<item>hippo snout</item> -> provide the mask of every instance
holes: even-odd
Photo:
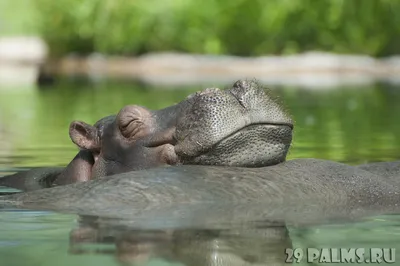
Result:
[[[184,163],[218,164],[216,159],[199,160],[206,154],[210,155],[210,151],[218,151],[218,158],[232,157],[232,145],[241,150],[249,153],[248,159],[254,161],[253,165],[257,166],[260,161],[256,158],[250,159],[252,153],[250,143],[266,143],[266,151],[259,152],[263,157],[262,161],[266,162],[265,157],[272,153],[271,165],[284,160],[291,143],[293,127],[293,121],[280,104],[256,81],[239,80],[229,89],[222,90],[214,88],[207,89],[190,97],[188,103],[177,122],[175,136],[177,140],[175,151]],[[239,165],[239,157],[226,160],[227,165]]]

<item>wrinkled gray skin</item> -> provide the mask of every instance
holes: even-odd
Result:
[[[97,226],[85,227],[71,233],[72,244],[78,240],[106,234],[103,230],[109,225],[115,223],[110,233],[115,239],[118,259],[123,262],[142,261],[151,254],[190,265],[284,265],[284,248],[292,247],[285,227],[268,227],[259,230],[256,234],[265,234],[254,247],[242,238],[233,238],[226,229],[235,224],[252,221],[265,221],[279,225],[305,225],[333,221],[346,221],[370,215],[399,212],[400,187],[397,181],[400,177],[399,162],[372,164],[355,167],[329,161],[312,159],[300,159],[283,162],[282,155],[286,155],[291,138],[291,124],[282,113],[274,116],[280,118],[265,120],[267,125],[234,126],[245,113],[244,125],[248,121],[259,121],[256,116],[246,114],[249,108],[262,108],[263,104],[255,104],[262,95],[252,100],[241,95],[233,97],[237,100],[225,101],[231,93],[209,91],[203,96],[195,95],[193,102],[184,109],[187,114],[185,121],[176,121],[173,146],[179,162],[185,164],[218,164],[233,165],[240,163],[252,163],[251,158],[257,158],[253,166],[268,163],[270,167],[252,168],[183,165],[178,167],[162,167],[98,178],[91,181],[9,196],[0,198],[2,206],[32,209],[54,210],[98,217]],[[131,228],[156,230],[155,237],[152,242],[141,235],[142,231],[135,231]],[[186,228],[209,228],[200,234],[171,229]],[[119,223],[132,231],[115,232]],[[244,83],[250,92],[257,89],[253,83]],[[218,129],[234,134],[218,135]],[[260,252],[255,249],[265,244]],[[227,106],[235,107],[231,113]],[[210,104],[196,104],[203,101]]]
[[[69,131],[71,139],[81,150],[66,168],[46,169],[38,169],[13,175],[0,179],[0,185],[12,187],[27,191],[57,185],[63,185],[110,175],[166,165],[189,164],[235,166],[255,167],[272,165],[284,161],[292,139],[292,121],[279,105],[254,82],[237,81],[230,90],[208,89],[191,95],[178,104],[161,110],[152,111],[140,106],[126,106],[115,116],[111,116],[101,119],[93,126],[77,121],[72,122]]]
[[[307,225],[335,221],[347,221],[370,215],[399,212],[399,186],[393,185],[391,177],[384,178],[359,168],[323,160],[309,159],[298,159],[263,168],[244,168],[205,166],[184,166],[152,169],[116,175],[87,182],[16,195],[7,198],[13,207],[53,210],[88,215],[100,216],[90,227],[86,226],[72,232],[71,237],[70,252],[81,253],[86,252],[77,240],[84,239],[86,243],[102,243],[98,237],[105,236],[104,243],[115,243],[117,259],[122,262],[144,262],[152,257],[161,258],[190,265],[212,265],[216,266],[241,265],[284,265],[286,257],[283,250],[292,246],[287,230],[283,225]],[[245,227],[241,228],[240,223],[253,222],[264,225],[251,236]],[[181,228],[203,228],[199,233],[194,230],[182,231]],[[268,227],[259,221],[272,221]],[[237,226],[237,232],[229,228]]]
[[[396,178],[379,176],[380,166],[366,166],[354,167],[329,161],[310,159],[301,159],[284,162],[292,137],[292,121],[277,103],[270,98],[255,82],[237,81],[230,90],[208,89],[190,96],[178,105],[180,115],[165,124],[168,133],[155,138],[151,132],[137,130],[136,117],[149,117],[141,106],[139,112],[132,106],[123,108],[108,130],[103,129],[101,149],[97,161],[102,175],[112,175],[87,182],[28,193],[24,193],[1,198],[12,205],[24,208],[39,208],[110,217],[134,217],[135,221],[146,220],[150,217],[166,216],[166,220],[172,219],[173,223],[193,225],[193,217],[202,224],[219,220],[235,221],[248,217],[295,222],[298,218],[298,212],[311,214],[301,218],[305,221],[332,217],[351,217],[358,213],[396,210],[400,191]],[[222,165],[228,166],[243,165],[250,166],[271,165],[263,168],[243,168],[212,166],[196,166],[162,167],[134,172],[127,172],[136,161],[146,161],[146,156],[130,152],[131,137],[140,132],[152,140],[172,140],[168,145],[174,146],[169,151],[176,156],[176,162],[181,164]],[[92,151],[98,146],[96,138],[86,137],[81,146]],[[398,174],[393,164],[386,163],[384,167],[392,174]],[[177,114],[176,107],[171,107],[172,114]],[[376,176],[371,169],[379,169]],[[105,147],[112,147],[110,154]],[[78,134],[78,136],[87,136],[91,134]]]
[[[164,167],[120,174],[109,177],[103,177],[96,180],[43,190],[17,194],[1,198],[3,204],[7,203],[17,207],[63,211],[81,214],[134,219],[137,226],[148,226],[152,224],[155,217],[172,226],[196,226],[245,221],[245,219],[283,221],[290,224],[305,224],[323,221],[330,218],[341,219],[350,219],[372,214],[399,212],[400,191],[396,176],[385,178],[359,168],[329,161],[313,159],[298,159],[263,168],[252,168],[205,166]]]

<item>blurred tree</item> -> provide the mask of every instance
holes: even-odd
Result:
[[[310,50],[320,50],[344,53],[361,53],[376,56],[383,56],[400,53],[400,0],[266,0],[205,0],[200,2],[192,0],[166,0],[162,1],[148,0],[56,0],[34,0],[39,12],[38,24],[41,35],[49,42],[52,52],[56,55],[72,52],[85,54],[95,51],[112,54],[140,54],[151,51],[178,51],[195,53],[228,54],[247,56],[270,54],[283,54],[300,52]]]

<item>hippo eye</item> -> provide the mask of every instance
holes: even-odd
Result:
[[[120,125],[120,129],[122,133],[126,138],[130,138],[136,135],[140,130],[141,125],[143,125],[143,122],[139,119],[135,118],[131,118],[131,120],[130,121],[126,120]]]
[[[135,140],[149,134],[150,126],[152,119],[151,113],[146,109],[142,107],[134,105],[129,105],[131,106],[126,106],[122,108],[117,116],[117,121],[118,127],[122,135],[126,138],[130,140]]]

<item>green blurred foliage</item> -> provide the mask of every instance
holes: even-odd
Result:
[[[30,0],[0,0],[0,36],[21,35],[38,35],[37,23],[38,19],[38,13],[34,1]]]
[[[39,13],[38,25],[40,34],[49,42],[53,54],[57,55],[73,52],[85,54],[97,51],[102,53],[131,55],[154,51],[179,51],[192,53],[227,54],[250,56],[269,54],[288,54],[311,50],[322,50],[343,53],[361,53],[376,56],[383,56],[400,53],[400,0],[233,0],[229,1],[221,0],[165,0],[161,1],[145,0],[34,0]]]

